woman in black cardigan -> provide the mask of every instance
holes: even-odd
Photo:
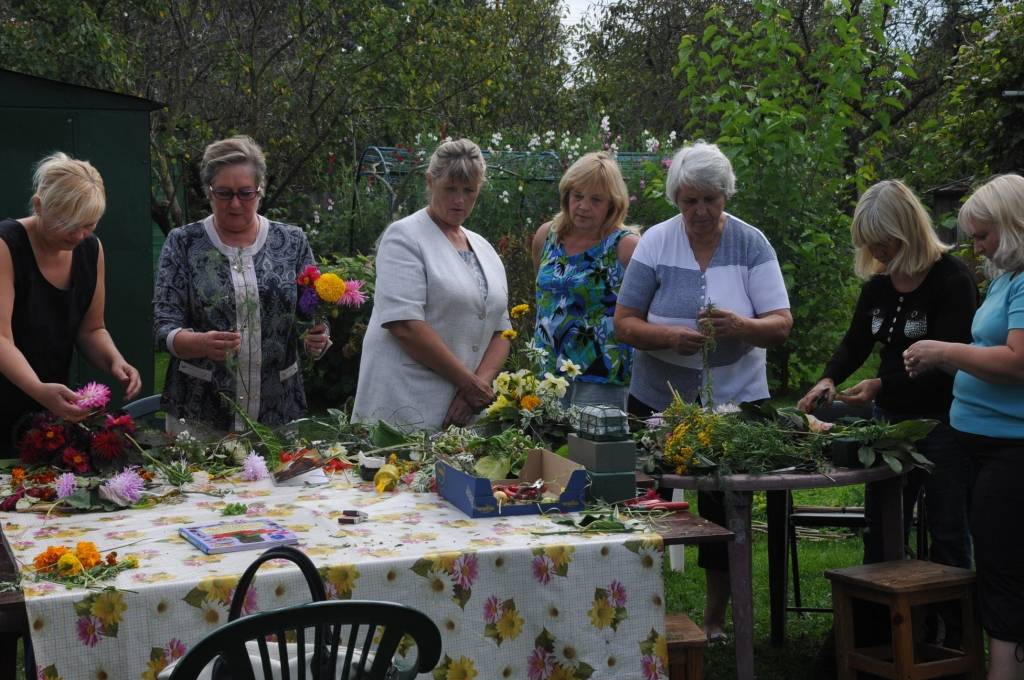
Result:
[[[912,507],[923,484],[932,545],[932,561],[967,568],[972,564],[967,515],[969,480],[968,457],[958,448],[948,423],[954,377],[936,368],[913,378],[905,371],[902,352],[919,339],[932,339],[953,342],[970,342],[971,324],[979,298],[973,276],[964,263],[945,252],[950,248],[938,240],[920,200],[901,182],[887,179],[872,186],[860,197],[850,230],[857,249],[855,271],[865,280],[849,329],[824,370],[821,379],[800,401],[797,407],[809,413],[816,405],[837,399],[849,405],[874,404],[874,417],[892,422],[917,418],[938,419],[939,425],[916,447],[936,465],[933,474],[917,469],[908,475],[904,495],[904,520],[908,532]],[[835,388],[861,366],[878,343],[880,363],[877,376],[860,382],[842,393]],[[865,563],[881,560],[880,537],[870,495],[864,500],[870,528],[865,535]]]

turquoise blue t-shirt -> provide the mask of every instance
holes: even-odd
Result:
[[[955,377],[950,422],[953,427],[961,431],[996,438],[1024,439],[1024,384],[996,384],[984,381],[963,371],[958,371]],[[1004,273],[992,282],[982,306],[976,312],[972,326],[973,344],[982,347],[1006,345],[1010,329],[1024,329],[1024,274],[1013,276]]]

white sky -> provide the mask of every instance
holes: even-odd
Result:
[[[588,8],[592,5],[597,4],[592,0],[561,0],[568,14],[563,20],[566,25],[572,26],[579,22]]]

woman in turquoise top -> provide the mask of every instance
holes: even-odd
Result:
[[[624,408],[631,374],[633,349],[615,339],[613,320],[618,291],[627,265],[639,240],[634,230],[624,225],[629,203],[629,194],[617,163],[605,152],[585,154],[567,170],[560,182],[560,211],[551,221],[541,226],[533,237],[532,254],[537,273],[535,345],[547,351],[546,369],[556,374],[561,373],[572,379],[571,402],[577,404],[609,404]]]
[[[973,468],[970,527],[974,543],[980,618],[990,637],[990,679],[1024,679],[1024,537],[1020,530],[1020,499],[1024,497],[1024,274],[1024,176],[1009,174],[996,177],[976,191],[959,211],[959,226],[973,238],[975,252],[987,258],[986,267],[992,279],[985,300],[974,316],[971,345],[922,340],[904,351],[905,366],[911,377],[937,366],[955,373],[950,422],[964,451],[970,455]]]

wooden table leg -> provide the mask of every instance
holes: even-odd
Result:
[[[746,491],[725,491],[725,499],[727,528],[735,534],[734,540],[728,544],[733,624],[736,649],[736,680],[754,680],[753,635],[754,630],[752,572],[752,553],[750,540],[752,492]]]
[[[787,548],[788,526],[788,514],[787,491],[766,491],[767,503],[768,550],[768,564],[771,628],[771,642],[775,647],[784,645],[786,637],[786,609],[788,593],[788,552]]]
[[[881,516],[882,525],[883,559],[887,561],[905,559],[905,547],[903,522],[902,492],[904,479],[902,475],[879,481],[874,483],[879,504],[878,511]]]

